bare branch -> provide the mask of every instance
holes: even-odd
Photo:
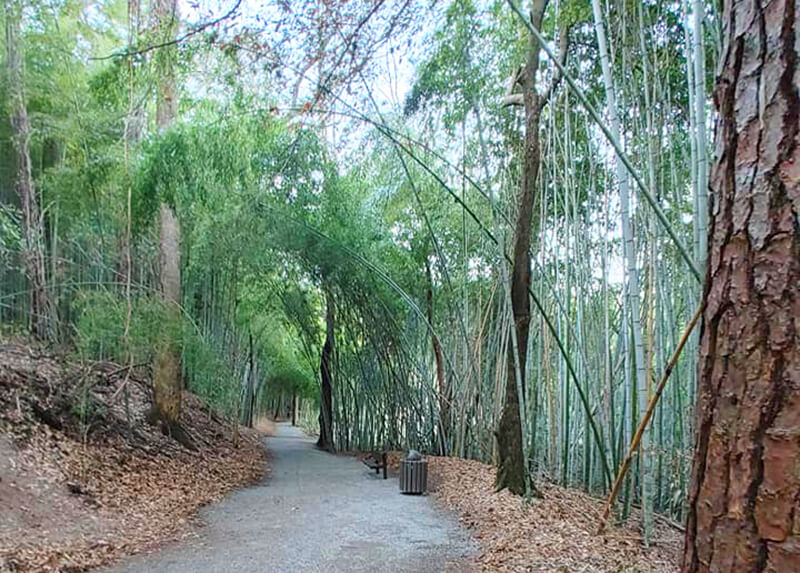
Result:
[[[89,58],[92,60],[104,60],[116,58],[125,58],[148,53],[154,50],[164,48],[173,45],[177,45],[199,33],[220,23],[231,18],[235,15],[243,0],[237,0],[234,6],[228,12],[216,19],[201,24],[191,29],[181,36],[171,40],[159,43],[149,45],[137,50],[129,50],[108,54],[104,56]]]
[[[515,93],[516,87],[522,83],[522,76],[523,72],[521,67],[517,67],[509,77],[508,84],[504,95],[501,101],[503,107],[514,105],[524,105],[523,95],[520,93]]]
[[[547,89],[542,95],[540,100],[543,106],[548,104],[553,94],[562,80],[563,76],[562,69],[566,64],[567,54],[569,46],[569,34],[570,28],[566,26],[562,26],[559,33],[559,48],[558,61],[561,65],[557,67],[550,83]]]
[[[503,106],[504,107],[516,105],[519,106],[524,106],[524,98],[522,93],[513,93],[504,95],[501,101]]]

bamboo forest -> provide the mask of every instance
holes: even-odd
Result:
[[[800,18],[800,0],[2,0],[0,107],[0,571],[289,571],[800,572]]]

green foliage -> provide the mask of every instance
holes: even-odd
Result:
[[[443,123],[450,128],[464,120],[466,114],[476,106],[478,102],[498,92],[503,81],[497,74],[502,70],[493,70],[494,62],[487,58],[488,54],[480,48],[498,41],[501,23],[487,15],[481,15],[478,8],[472,0],[454,0],[448,7],[445,14],[445,23],[434,35],[435,52],[420,66],[416,80],[405,102],[404,114],[408,116],[427,106],[438,106],[444,109]]]
[[[359,40],[339,63],[368,79],[363,87],[329,90],[305,112],[285,115],[287,102],[295,103],[283,64],[290,41],[273,50],[271,29],[244,31],[236,19],[185,40],[180,47],[133,59],[104,57],[127,49],[127,2],[112,0],[96,4],[67,0],[29,6],[23,29],[32,164],[45,226],[46,273],[62,320],[82,357],[148,363],[158,340],[167,334],[180,350],[185,383],[220,412],[241,418],[249,399],[265,412],[294,394],[302,399],[300,419],[312,427],[316,423],[321,350],[326,336],[326,303],[334,308],[334,416],[337,442],[345,447],[413,446],[490,459],[508,344],[501,254],[487,232],[510,243],[521,171],[524,122],[519,108],[500,105],[511,73],[525,61],[531,36],[504,0],[450,0],[418,13],[437,18],[425,33],[405,105],[387,110],[378,96],[382,126],[351,122],[338,114],[380,94],[382,78],[360,56],[371,44]],[[623,278],[602,279],[605,262],[613,274],[620,255],[618,200],[610,150],[570,90],[562,84],[542,113],[532,289],[555,324],[555,333],[547,332],[539,315],[533,316],[528,381],[532,460],[555,476],[556,457],[575,465],[596,463],[598,452],[572,447],[584,415],[565,376],[569,359],[598,416],[608,416],[609,441],[621,450],[630,413],[624,381],[632,366],[626,358]],[[638,170],[645,174],[653,145],[652,177],[669,219],[682,237],[692,235],[691,168],[683,6],[625,1],[606,4],[619,96],[626,149]],[[640,293],[653,323],[653,371],[657,373],[695,294],[673,252],[652,229],[645,205],[635,202],[637,260],[653,291]],[[25,281],[19,265],[21,241],[9,125],[4,112],[0,130],[0,304],[9,324],[27,323]],[[561,24],[571,27],[567,68],[593,103],[605,100],[589,3],[569,0],[549,3],[542,30],[553,41]],[[175,209],[181,224],[182,308],[167,311],[157,294],[157,212],[162,201]],[[175,64],[184,87],[178,89],[180,118],[164,133],[155,132],[153,87],[164,63]],[[692,433],[681,417],[690,400],[694,370],[684,358],[675,371],[683,376],[668,404],[676,415],[662,426],[671,437],[662,451],[681,452]],[[459,419],[438,420],[441,393],[431,344],[435,334],[441,345],[446,395]],[[131,312],[127,336],[126,259],[128,190],[132,195]],[[123,138],[132,100],[139,103],[145,120],[141,143]],[[684,483],[675,479],[664,488],[665,508],[678,515]],[[157,32],[147,31],[133,44],[145,47],[157,40]],[[596,466],[583,477],[588,488],[600,481]],[[543,58],[541,84],[549,81],[553,66]],[[403,41],[393,36],[386,51],[392,58]],[[91,421],[94,406],[85,403],[77,414]],[[329,113],[325,131],[316,122],[318,112]],[[4,79],[0,79],[0,102],[7,100]],[[331,47],[312,35],[308,45]],[[564,343],[564,355],[557,353],[553,337]],[[304,83],[296,100],[310,96]],[[338,57],[325,53],[326,66]]]
[[[16,209],[8,205],[4,205],[0,204],[0,264],[10,264],[11,257],[12,253],[18,252],[21,242],[21,236],[19,224],[19,214]]]
[[[88,358],[105,358],[127,363],[129,351],[134,363],[147,363],[152,359],[158,337],[166,332],[175,340],[181,340],[182,324],[176,323],[162,303],[158,299],[149,297],[137,297],[132,300],[129,330],[125,339],[125,329],[127,309],[127,302],[116,293],[109,291],[80,291],[74,300],[75,312],[78,317],[75,324],[75,344],[79,355]]]

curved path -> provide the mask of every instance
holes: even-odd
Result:
[[[201,519],[206,524],[198,538],[170,546],[157,552],[135,557],[110,571],[135,573],[154,572],[328,572],[403,572],[466,571],[473,545],[456,520],[435,508],[427,497],[399,495],[397,479],[382,480],[354,458],[332,455],[316,450],[313,441],[303,436],[299,429],[286,424],[277,424],[277,436],[266,439],[270,455],[271,476],[259,485],[235,492],[222,501],[201,511]]]

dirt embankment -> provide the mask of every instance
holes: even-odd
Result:
[[[215,500],[232,489],[261,479],[265,468],[265,453],[257,432],[240,429],[237,443],[232,442],[233,429],[195,396],[185,393],[181,421],[197,450],[189,451],[145,421],[151,405],[150,383],[145,374],[110,363],[76,364],[28,345],[0,340],[0,571],[80,571],[150,547],[169,538],[192,534],[193,528],[185,526],[199,507]]]

